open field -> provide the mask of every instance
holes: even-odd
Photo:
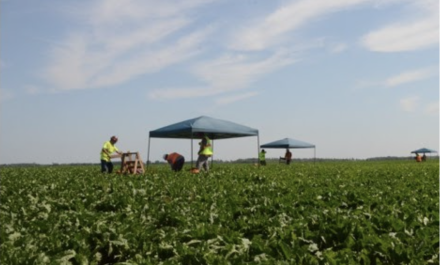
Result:
[[[1,264],[252,264],[438,264],[439,242],[439,160],[424,163],[417,163],[413,161],[296,163],[290,165],[270,164],[266,167],[258,168],[252,165],[216,164],[210,173],[194,175],[187,172],[174,173],[165,165],[151,166],[146,174],[141,176],[101,175],[99,166],[0,167]]]

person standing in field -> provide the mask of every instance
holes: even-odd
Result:
[[[266,166],[266,162],[265,157],[266,152],[263,148],[259,154],[259,164],[262,166]]]
[[[422,156],[421,158],[420,154],[416,153],[416,157],[415,158],[416,162],[421,162],[422,160]]]
[[[197,169],[200,171],[202,167],[208,172],[209,170],[209,159],[213,154],[212,146],[211,144],[211,140],[205,133],[201,133],[199,134],[202,140],[199,144],[200,148],[198,154],[199,155],[196,164]]]
[[[174,152],[173,153],[167,154],[166,153],[163,157],[170,165],[172,170],[177,172],[182,170],[185,160],[183,156],[178,153]]]
[[[100,158],[101,162],[101,172],[103,173],[107,172],[109,174],[113,172],[113,163],[111,162],[112,154],[116,152],[118,155],[122,155],[122,154],[115,145],[118,140],[117,136],[112,136],[109,141],[105,142],[101,150]]]
[[[285,157],[284,157],[286,161],[286,164],[289,165],[291,161],[292,157],[292,154],[288,148],[286,150]]]

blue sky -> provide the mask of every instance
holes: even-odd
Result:
[[[99,162],[99,152],[104,142],[114,135],[119,137],[118,147],[123,151],[139,151],[145,161],[148,149],[148,132],[170,124],[204,115],[239,123],[259,130],[261,144],[288,137],[315,144],[317,158],[365,158],[379,156],[408,156],[412,150],[424,147],[439,150],[439,5],[438,0],[297,0],[293,1],[283,0],[187,0],[183,1],[115,0],[39,0],[2,0],[0,11],[0,101],[0,163],[64,163]],[[226,160],[256,156],[257,138],[249,138],[215,141],[215,158]],[[159,160],[164,153],[178,151],[189,159],[191,144],[188,140],[151,139],[150,159]],[[313,157],[313,150],[293,150],[293,157]],[[268,150],[267,158],[283,155],[283,150]]]

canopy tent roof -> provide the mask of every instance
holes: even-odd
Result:
[[[410,153],[437,153],[437,151],[431,149],[425,148],[422,148],[415,150]]]
[[[201,116],[196,118],[187,120],[173,124],[149,132],[150,137],[157,138],[174,138],[193,139],[196,135],[194,134],[204,132],[211,139],[221,139],[250,136],[258,136],[258,130],[252,128],[228,121],[213,118],[205,116]]]
[[[150,138],[170,138],[191,139],[191,167],[193,163],[193,146],[192,142],[194,138],[199,138],[198,133],[204,133],[212,140],[241,137],[252,136],[257,136],[257,150],[256,157],[258,157],[259,135],[258,130],[252,128],[228,121],[213,118],[205,116],[201,116],[196,118],[187,120],[166,126],[149,132],[148,153],[147,161],[149,161],[150,149]]]
[[[315,145],[305,142],[289,138],[285,138],[280,140],[264,144],[259,147],[263,148],[315,148]]]

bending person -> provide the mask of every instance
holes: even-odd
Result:
[[[173,153],[167,154],[166,153],[163,157],[170,165],[172,170],[177,172],[182,170],[185,160],[183,156],[178,153],[174,152]]]

